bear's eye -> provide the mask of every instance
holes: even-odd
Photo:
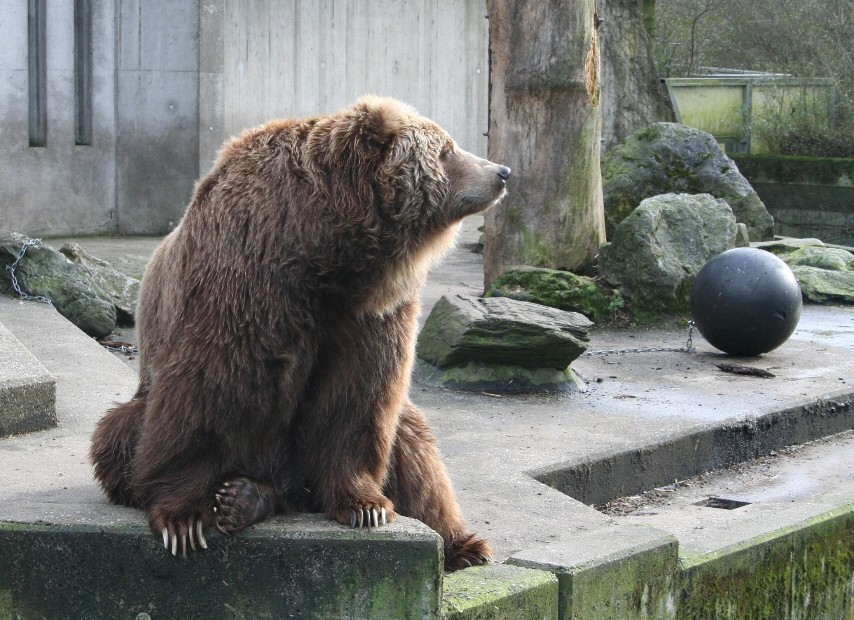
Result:
[[[449,146],[444,147],[440,153],[440,158],[441,160],[445,160],[453,153],[453,149],[452,145],[447,145]]]

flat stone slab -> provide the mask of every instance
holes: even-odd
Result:
[[[423,359],[442,368],[472,362],[487,364],[500,364],[536,368],[564,369],[585,350],[590,337],[592,322],[580,314],[507,298],[481,298],[458,295],[441,297],[426,321],[418,340],[418,355]]]
[[[55,380],[44,367],[15,337],[7,328],[0,324],[0,409],[0,437],[47,429],[57,426],[57,419],[55,405]]]
[[[481,298],[464,295],[450,295],[439,298],[427,319],[418,339],[417,352],[421,361],[417,369],[418,378],[428,384],[455,389],[511,393],[549,391],[573,391],[583,389],[583,385],[568,366],[586,349],[593,323],[582,314],[503,297]]]

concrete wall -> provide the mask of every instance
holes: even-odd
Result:
[[[176,225],[191,195],[195,179],[206,172],[224,138],[271,118],[329,113],[345,106],[366,91],[404,99],[447,128],[464,148],[485,156],[488,106],[488,27],[485,0],[280,0],[203,0],[179,2],[160,0],[0,0],[0,230],[45,237],[75,234],[163,234]],[[75,6],[91,7],[91,141],[76,145],[79,64],[75,64]],[[29,65],[37,52],[44,58],[46,139],[43,146],[31,146]],[[45,30],[41,49],[28,43],[28,6],[44,10]]]
[[[75,79],[79,76],[74,63],[75,29],[75,1],[42,1],[45,17],[44,53],[47,77],[45,102],[47,128],[44,146],[31,146],[28,58],[36,52],[28,37],[28,3],[22,0],[0,0],[0,139],[0,231],[17,231],[34,236],[119,233],[156,234],[166,232],[179,218],[189,198],[197,171],[195,159],[198,148],[198,3],[142,0],[91,1],[91,144],[76,144],[75,113],[77,102]]]
[[[191,196],[197,174],[199,87],[199,4],[195,2],[165,2],[161,0],[120,0],[117,27],[117,53],[118,61],[116,81],[117,137],[116,161],[117,173],[117,204],[119,231],[125,233],[165,233],[177,224]]]
[[[201,37],[200,173],[207,171],[223,139],[244,129],[275,117],[306,116],[335,112],[367,92],[396,97],[409,103],[447,129],[464,148],[485,157],[488,102],[488,24],[484,0],[321,0],[310,2],[266,0],[218,1],[203,2]]]
[[[74,36],[74,2],[46,2],[44,53],[46,57],[46,147],[30,147],[28,79],[28,3],[22,0],[0,0],[0,165],[0,231],[16,231],[36,236],[57,232],[78,233],[108,232],[115,228],[115,177],[113,159],[115,140],[114,71],[115,67],[114,34],[115,9],[113,3],[93,2],[92,30],[93,79],[92,84],[92,146],[75,145],[74,116],[75,108],[73,58]]]
[[[854,247],[854,158],[818,158],[763,155],[738,155],[733,157],[740,171],[752,185],[775,220],[775,231],[778,235],[796,237],[813,237],[828,243]]]

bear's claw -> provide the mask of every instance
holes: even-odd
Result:
[[[385,507],[381,507],[380,511],[374,508],[370,509],[366,508],[362,509],[353,510],[351,514],[350,525],[353,528],[360,528],[365,527],[370,528],[385,525],[389,522],[387,518],[387,512]]]
[[[170,522],[163,526],[161,531],[163,539],[164,548],[169,552],[171,546],[171,552],[173,556],[177,556],[179,537],[180,532],[180,536],[181,556],[187,558],[187,545],[189,540],[190,549],[194,551],[197,549],[196,542],[203,549],[207,549],[207,544],[203,529],[204,527],[202,519],[190,516],[185,524],[180,522],[177,526]]]

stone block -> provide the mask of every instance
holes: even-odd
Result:
[[[442,576],[442,543],[440,537],[421,523],[401,517],[392,525],[369,531],[346,528],[321,515],[294,515],[277,517],[229,538],[210,532],[207,551],[192,553],[185,559],[173,557],[151,533],[138,512],[107,505],[100,507],[101,518],[75,523],[71,518],[62,523],[0,523],[0,618],[434,618],[438,616]],[[64,512],[72,514],[74,506],[67,506]]]
[[[678,542],[673,536],[652,528],[636,526],[614,526],[581,534],[568,541],[549,545],[517,553],[507,561],[511,564],[555,573],[559,582],[559,617],[563,619],[576,618],[616,619],[633,618],[655,618],[664,619],[676,617],[675,582],[678,572]]]
[[[446,576],[444,581],[441,614],[442,620],[512,620],[520,618],[535,620],[558,620],[558,580],[553,573],[500,564],[491,564],[466,569]]]
[[[21,344],[10,331],[0,324],[0,359],[4,360],[0,366],[0,437],[52,428],[58,424],[55,407],[55,380],[30,352]]]

